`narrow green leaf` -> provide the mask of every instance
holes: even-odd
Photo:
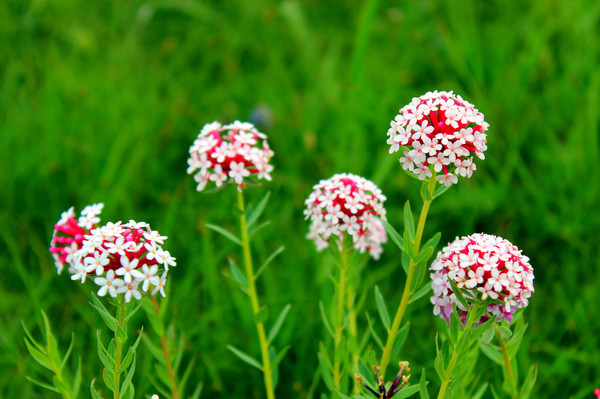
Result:
[[[50,361],[46,354],[38,350],[34,345],[30,343],[28,339],[24,339],[25,343],[28,350],[30,354],[34,359],[34,360],[45,368],[51,370],[52,366]]]
[[[404,251],[404,248],[403,239],[395,228],[389,223],[385,220],[381,220],[389,236],[401,251]]]
[[[280,351],[277,354],[273,359],[271,359],[272,366],[274,369],[278,367],[279,363],[282,361],[285,356],[287,352],[290,348],[292,346],[288,345],[285,347]]]
[[[134,346],[129,347],[125,357],[124,358],[118,370],[116,371],[120,374],[123,373],[129,366],[132,362],[133,356],[142,337],[143,330],[143,326],[142,328],[142,332],[141,330],[138,336],[138,337],[133,345]]]
[[[401,257],[401,265],[405,273],[408,273],[408,271],[410,264],[410,257],[407,252],[402,252]]]
[[[421,399],[429,399],[429,393],[428,395],[426,376],[425,369],[423,368],[420,380],[419,388],[420,396]]]
[[[490,385],[491,392],[494,399],[502,399],[502,395],[501,397],[497,392],[495,387],[493,386],[495,385]]]
[[[528,399],[530,396],[535,384],[537,378],[537,374],[538,368],[537,364],[533,364],[530,368],[521,388],[519,396],[520,399]]]
[[[456,305],[453,306],[453,311],[451,312],[450,323],[450,332],[449,336],[451,341],[454,345],[456,345],[458,341],[458,334],[459,328],[462,330],[463,326],[458,317],[456,309]]]
[[[37,385],[45,389],[58,393],[60,393],[58,389],[57,389],[53,386],[49,384],[41,382],[31,377],[27,376],[25,378],[29,381],[36,385]]]
[[[406,201],[404,208],[403,215],[405,230],[408,232],[410,240],[409,241],[411,247],[414,240],[415,236],[415,228],[413,216],[410,205],[410,201]],[[405,239],[404,243],[407,244],[407,242]]]
[[[484,345],[486,345],[490,343],[494,337],[495,333],[495,328],[492,326],[490,326],[483,334],[481,338],[481,343]]]
[[[173,368],[176,374],[179,367],[183,358],[184,352],[185,342],[183,332],[179,337],[177,344],[177,348],[172,365]]]
[[[199,382],[197,386],[190,399],[199,399],[201,395],[203,388],[204,385],[203,382]]]
[[[100,335],[102,330],[97,330],[97,349],[98,355],[102,363],[110,372],[114,372],[114,359],[112,355],[107,350],[104,346],[101,339]]]
[[[335,391],[337,394],[339,398],[344,399],[353,399],[348,396],[342,393],[338,390],[336,389]]]
[[[116,388],[114,382],[114,377],[111,371],[110,371],[106,368],[102,368],[102,373],[104,384],[111,392],[115,392]]]
[[[69,387],[67,383],[61,379],[56,375],[53,376],[53,381],[54,387],[58,389],[58,391],[62,393],[63,397],[68,396],[69,396],[71,392]]]
[[[247,226],[250,227],[253,225],[260,216],[264,210],[265,207],[269,200],[270,196],[270,190],[259,203],[254,210],[250,210],[250,211],[247,217]]]
[[[413,259],[414,258],[414,254],[413,239],[410,238],[410,233],[409,235],[408,229],[405,229],[403,233],[403,241],[405,244],[404,250],[403,254],[407,255],[409,259]],[[408,268],[408,262],[407,262],[405,271],[407,272]]]
[[[483,345],[485,344],[480,343],[480,348],[482,352],[483,353],[489,358],[496,363],[500,365],[503,365],[503,357],[498,347],[495,346],[491,344]]]
[[[323,342],[321,341],[319,344],[319,355],[323,358],[320,360],[322,360],[329,371],[333,371],[333,366],[331,362],[327,353],[327,351]]]
[[[130,389],[132,394],[133,392],[133,386],[131,383],[133,376],[135,372],[136,364],[136,354],[134,351],[133,356],[133,358],[131,362],[131,365],[127,374],[121,385],[120,390],[121,388],[121,392],[125,392],[126,389]]]
[[[185,392],[186,390],[185,388],[188,380],[191,374],[191,372],[194,368],[195,362],[195,358],[192,358],[190,362],[188,364],[178,384],[178,390],[181,392]],[[202,382],[199,383],[202,384]]]
[[[423,248],[430,247],[434,249],[436,248],[441,238],[441,232],[438,232],[428,240],[423,246]]]
[[[426,295],[432,290],[432,286],[428,281],[426,284],[422,286],[419,290],[412,294],[410,298],[409,303],[412,303],[416,301]]]
[[[474,392],[472,399],[481,399],[483,396],[489,385],[486,381],[475,393]]]
[[[94,386],[95,378],[91,381],[90,387],[90,391],[92,395],[92,399],[102,399],[101,395],[99,394]]]
[[[359,358],[358,366],[359,368],[359,372],[363,379],[369,386],[373,387],[377,385],[377,383],[374,378],[374,375],[372,369],[368,367],[366,363],[361,359]]]
[[[82,379],[82,365],[81,358],[82,357],[78,358],[77,367],[75,372],[74,375],[72,387],[72,397],[74,398],[78,397],[79,391],[81,387]]]
[[[319,301],[320,312],[326,329],[331,336],[332,337],[336,336],[335,335],[334,331],[328,318],[325,311],[322,301]]]
[[[517,353],[522,341],[523,336],[527,328],[527,324],[526,324],[521,328],[517,328],[510,340],[508,341],[507,346],[507,350],[511,358],[515,357],[516,353]]]
[[[396,339],[394,345],[392,349],[391,356],[392,358],[396,358],[408,336],[409,331],[410,327],[410,322],[406,322],[399,330],[396,336]]]
[[[379,286],[375,286],[375,296],[377,309],[382,322],[387,331],[389,331],[391,326],[390,321],[390,317],[386,307],[385,301],[378,287]]]
[[[321,373],[323,380],[325,384],[329,390],[333,390],[334,386],[333,377],[330,370],[327,366],[324,360],[321,352],[316,356],[318,356],[318,360],[320,365]]]
[[[117,321],[115,317],[111,315],[106,308],[98,298],[95,294],[92,294],[92,301],[91,305],[96,309],[104,321],[107,326],[111,331],[115,332],[120,328]]]
[[[286,317],[292,306],[291,304],[287,304],[281,312],[273,326],[269,332],[267,338],[267,342],[270,343],[274,340],[282,326],[284,322]]]
[[[463,306],[466,309],[470,309],[469,303],[467,301],[463,295],[463,294],[452,279],[448,278],[448,281],[452,288],[453,294],[454,292],[458,300]]]
[[[382,349],[384,348],[383,342],[375,331],[372,324],[371,320],[368,314],[367,313],[367,318],[369,329],[370,332],[377,345]]]
[[[53,364],[58,365],[62,362],[58,350],[58,346],[57,341],[52,332],[49,321],[44,311],[41,311],[43,320],[46,338],[47,343],[46,348],[47,346],[47,353],[48,357],[52,362]]]
[[[243,352],[237,348],[231,345],[227,345],[227,348],[231,351],[239,358],[248,364],[255,367],[260,370],[262,370],[262,365],[256,360],[247,354]]]
[[[418,392],[420,392],[420,386],[418,385],[410,385],[402,388],[402,389],[395,397],[394,395],[394,399],[402,399],[407,398]]]
[[[419,264],[419,263],[427,261],[431,256],[433,253],[433,248],[429,246],[428,247],[424,247],[415,258],[414,260],[415,264]]]
[[[499,338],[503,341],[505,341],[509,339],[512,335],[512,331],[508,327],[504,326],[498,326],[498,328]]]
[[[255,274],[255,278],[258,278],[260,275],[273,260],[281,253],[285,250],[285,246],[281,246],[275,250],[263,263],[260,267]]]
[[[231,233],[225,229],[219,226],[211,224],[205,224],[206,227],[222,235],[236,244],[241,246],[241,240],[236,236]]]
[[[447,191],[451,186],[446,186],[442,184],[438,187],[438,188],[434,190],[433,197],[433,199],[435,199]]]
[[[420,190],[420,195],[422,199],[424,202],[433,200],[432,193],[428,190],[429,183],[426,179],[422,184]]]
[[[74,344],[74,333],[72,333],[72,337],[68,348],[60,364],[59,370],[63,370],[64,367],[72,351]]]
[[[46,348],[35,340],[32,336],[28,329],[26,327],[23,321],[21,321],[21,323],[26,335],[26,339],[27,337],[34,348],[35,347],[38,351],[44,353],[46,352]]]

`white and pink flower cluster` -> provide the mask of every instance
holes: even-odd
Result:
[[[434,313],[449,322],[452,311],[452,304],[456,305],[461,317],[465,316],[467,311],[458,300],[449,283],[449,279],[456,283],[457,288],[468,296],[477,297],[483,300],[490,298],[496,301],[489,305],[487,311],[491,314],[497,315],[499,320],[506,319],[510,323],[516,310],[528,305],[528,300],[534,290],[533,283],[534,278],[533,269],[529,262],[529,258],[523,255],[522,251],[505,239],[500,237],[481,233],[459,238],[439,252],[430,269],[434,272],[431,274],[433,293],[431,301],[434,305]]]
[[[314,240],[319,251],[329,246],[331,236],[342,239],[345,232],[352,237],[354,248],[362,253],[368,251],[373,258],[378,259],[382,251],[381,245],[387,241],[387,235],[381,219],[385,220],[385,210],[382,203],[387,199],[375,184],[359,176],[351,174],[337,174],[327,180],[323,180],[313,187],[313,191],[305,202],[306,208],[304,212],[306,219],[311,219],[310,231],[307,237]]]
[[[114,298],[123,293],[126,303],[132,298],[141,299],[142,292],[149,292],[154,296],[158,291],[164,297],[164,289],[169,268],[176,265],[175,259],[162,246],[166,237],[151,229],[147,223],[130,220],[127,224],[108,222],[105,226],[95,227],[100,220],[98,216],[104,204],[95,204],[84,208],[78,220],[72,207],[64,213],[56,224],[49,250],[54,256],[58,274],[67,265],[72,280],[80,280],[83,284],[89,275],[93,275],[95,284],[99,286],[98,295],[104,297],[107,293]]]
[[[471,104],[452,92],[434,91],[413,99],[411,103],[402,108],[392,122],[387,134],[390,154],[394,153],[403,148],[403,156],[399,159],[404,169],[416,175],[419,179],[424,180],[431,177],[434,173],[439,182],[447,186],[458,182],[458,176],[470,177],[476,168],[473,158],[473,154],[484,160],[484,152],[487,148],[485,131],[490,127],[484,120],[484,116]]]
[[[218,122],[213,122],[205,125],[191,147],[187,173],[194,174],[194,178],[198,184],[196,189],[201,192],[209,181],[214,181],[217,187],[221,187],[224,183],[233,180],[240,191],[246,186],[244,179],[253,176],[259,179],[271,180],[270,172],[274,169],[269,163],[274,152],[269,148],[265,135],[257,130],[252,123],[235,121],[231,124],[223,126]]]

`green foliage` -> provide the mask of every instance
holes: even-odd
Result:
[[[313,184],[342,170],[372,177],[387,197],[386,207],[391,225],[401,226],[404,201],[418,201],[420,183],[404,174],[385,143],[385,131],[398,108],[429,89],[453,89],[478,107],[491,125],[486,160],[477,162],[477,172],[435,200],[424,236],[442,230],[442,244],[457,236],[480,231],[501,235],[522,248],[536,269],[535,292],[526,311],[528,327],[517,354],[519,375],[525,376],[534,364],[539,364],[537,380],[530,397],[585,397],[597,386],[600,320],[600,283],[594,278],[598,264],[596,243],[600,242],[599,171],[600,40],[597,33],[600,9],[592,0],[524,2],[458,0],[402,3],[368,2],[358,8],[355,2],[258,1],[207,2],[171,0],[110,2],[38,1],[0,1],[0,146],[3,150],[0,178],[0,263],[3,273],[0,307],[0,368],[15,371],[0,375],[0,397],[54,398],[58,395],[26,382],[25,376],[48,382],[46,371],[29,354],[18,319],[32,327],[40,309],[46,309],[57,342],[67,344],[75,331],[72,354],[82,355],[81,376],[95,376],[98,390],[102,384],[94,332],[102,320],[87,304],[93,283],[80,287],[63,275],[57,276],[46,247],[61,211],[102,200],[106,205],[102,220],[145,220],[170,238],[169,251],[179,260],[168,284],[175,331],[185,332],[186,362],[198,358],[189,375],[190,384],[204,380],[206,391],[231,398],[260,397],[260,385],[225,347],[228,343],[258,354],[256,343],[239,331],[247,316],[238,310],[246,294],[229,290],[227,259],[233,246],[204,225],[210,221],[234,232],[228,193],[197,194],[191,177],[185,175],[187,151],[204,122],[246,120],[256,104],[266,104],[273,112],[273,125],[264,129],[275,152],[273,182],[246,190],[257,204],[270,189],[271,197],[263,212],[273,224],[255,236],[256,259],[265,259],[282,244],[286,247],[261,277],[267,301],[277,312],[290,302],[294,305],[276,339],[293,344],[280,367],[279,391],[282,397],[301,397],[326,390],[323,382],[312,383],[320,362],[315,356],[323,330],[318,300],[331,294],[321,256],[304,236],[308,227],[300,212]],[[425,292],[409,306],[411,333],[400,354],[428,370],[431,393],[439,386],[429,354],[437,330],[445,331],[444,323],[435,319]],[[386,245],[380,261],[370,263],[362,275],[371,288],[377,284],[391,309],[399,302],[404,280],[399,264],[406,264],[391,241]],[[134,380],[138,397],[153,391],[154,357],[140,346]],[[482,397],[492,397],[490,386],[502,387],[496,363],[482,355],[477,364],[484,380],[491,384]],[[365,301],[365,313],[377,314],[375,302]],[[143,322],[138,314],[129,324],[135,329]]]

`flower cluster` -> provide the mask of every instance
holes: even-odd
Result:
[[[473,158],[473,154],[484,160],[484,152],[487,148],[485,132],[489,126],[484,120],[484,116],[471,104],[452,92],[434,91],[413,99],[411,103],[402,108],[392,122],[387,134],[390,154],[394,153],[403,148],[403,157],[399,158],[404,169],[415,174],[422,180],[429,178],[435,173],[438,180],[447,186],[458,182],[458,175],[470,177],[476,168]]]
[[[187,174],[194,174],[194,178],[198,184],[196,189],[201,192],[209,181],[214,181],[218,188],[227,182],[233,180],[240,191],[245,187],[244,178],[254,175],[259,179],[271,180],[270,172],[274,169],[269,163],[273,153],[267,143],[265,135],[259,131],[250,123],[236,121],[231,124],[223,126],[218,122],[206,124],[190,148],[190,157],[188,161],[189,166],[187,170]]]
[[[533,269],[529,262],[529,258],[523,255],[518,248],[505,239],[496,236],[485,234],[474,234],[469,236],[458,238],[439,252],[430,269],[434,272],[430,275],[432,279],[433,296],[431,300],[434,305],[434,313],[449,322],[452,311],[452,306],[456,305],[461,312],[461,317],[465,316],[467,310],[459,302],[449,283],[449,279],[456,283],[457,288],[468,297],[477,297],[483,300],[490,298],[495,301],[488,306],[487,312],[498,316],[498,320],[505,318],[510,322],[515,311],[519,308],[527,306],[529,297],[534,290],[533,283],[534,278]]]
[[[385,211],[383,204],[386,198],[375,184],[361,177],[350,174],[337,174],[327,180],[323,180],[313,187],[313,191],[305,202],[306,208],[304,212],[306,219],[311,218],[310,232],[307,237],[314,240],[319,251],[328,247],[331,235],[342,239],[345,232],[352,237],[354,247],[362,252],[368,251],[377,260],[382,252],[381,244],[387,242],[387,235],[381,219],[385,219]]]
[[[147,223],[130,220],[127,224],[108,222],[105,226],[95,227],[99,220],[98,215],[102,208],[102,204],[95,204],[84,209],[77,221],[73,208],[63,213],[61,219],[57,222],[49,250],[54,256],[58,274],[66,264],[72,280],[80,280],[83,284],[90,273],[95,276],[94,283],[100,287],[98,291],[99,296],[124,294],[125,301],[129,302],[132,298],[141,299],[141,292],[149,292],[153,295],[159,292],[164,296],[164,288],[169,267],[176,265],[175,260],[162,246],[166,237],[151,229]]]
[[[385,385],[383,376],[379,376],[380,367],[376,366],[373,366],[374,378],[377,385],[376,389],[371,388],[363,379],[363,377],[359,374],[355,374],[355,379],[357,383],[365,388],[377,399],[392,399],[408,382],[411,375],[404,375],[405,372],[410,373],[409,362],[401,361],[399,364],[400,369],[396,376],[395,380],[391,384],[387,390]]]

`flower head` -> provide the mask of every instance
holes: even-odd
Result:
[[[81,248],[85,235],[90,232],[100,220],[98,216],[101,213],[103,206],[102,202],[85,207],[81,213],[79,218],[77,218],[73,207],[62,213],[60,220],[56,223],[50,244],[50,251],[54,259],[58,274],[61,273],[65,265],[69,263],[74,253]]]
[[[375,184],[361,177],[350,174],[338,174],[327,180],[323,180],[313,187],[313,191],[305,202],[306,208],[304,212],[306,218],[311,220],[310,231],[307,237],[314,240],[319,251],[329,246],[331,236],[342,239],[344,234],[348,234],[352,239],[354,247],[362,252],[368,251],[376,260],[382,252],[381,244],[387,242],[387,235],[380,219],[385,219],[385,210],[382,205],[386,198]]]
[[[403,155],[400,160],[404,169],[415,174],[421,181],[435,174],[440,183],[449,186],[458,182],[458,176],[470,177],[476,168],[472,155],[484,160],[484,152],[487,148],[485,133],[489,126],[484,120],[484,116],[471,104],[452,92],[434,91],[413,99],[411,103],[402,108],[392,122],[387,134],[391,154],[403,149]]]
[[[271,180],[270,172],[274,169],[269,163],[273,153],[267,143],[265,135],[257,130],[252,123],[235,121],[231,124],[223,126],[217,122],[210,123],[204,126],[202,130],[190,148],[190,157],[188,161],[189,166],[187,170],[188,174],[194,174],[194,178],[198,184],[196,189],[201,192],[209,181],[214,181],[217,188],[230,181],[234,181],[240,191],[246,187],[245,179],[252,176],[258,179]]]
[[[169,267],[176,265],[175,260],[162,246],[166,237],[151,229],[147,223],[130,220],[127,224],[110,223],[100,227],[95,227],[95,223],[99,222],[97,215],[103,207],[99,206],[92,212],[88,211],[85,221],[79,223],[72,208],[64,213],[60,221],[56,224],[50,249],[55,259],[59,274],[66,264],[72,280],[80,280],[83,284],[90,273],[94,275],[94,283],[99,286],[98,295],[104,297],[107,293],[113,297],[123,293],[127,303],[133,298],[140,299],[142,292],[150,292],[154,294],[159,291],[164,297],[164,284]],[[95,218],[90,228],[84,224]]]
[[[510,322],[516,309],[528,306],[528,299],[534,290],[533,283],[534,278],[533,269],[529,262],[529,258],[523,255],[518,248],[505,239],[496,236],[485,234],[474,234],[469,236],[458,238],[439,252],[430,269],[432,282],[433,294],[431,301],[434,305],[434,313],[449,322],[454,304],[461,313],[461,317],[465,316],[467,311],[457,298],[448,280],[455,282],[458,289],[468,297],[479,298],[483,300],[490,298],[495,301],[488,306],[487,312],[498,316],[498,320],[506,319]]]

